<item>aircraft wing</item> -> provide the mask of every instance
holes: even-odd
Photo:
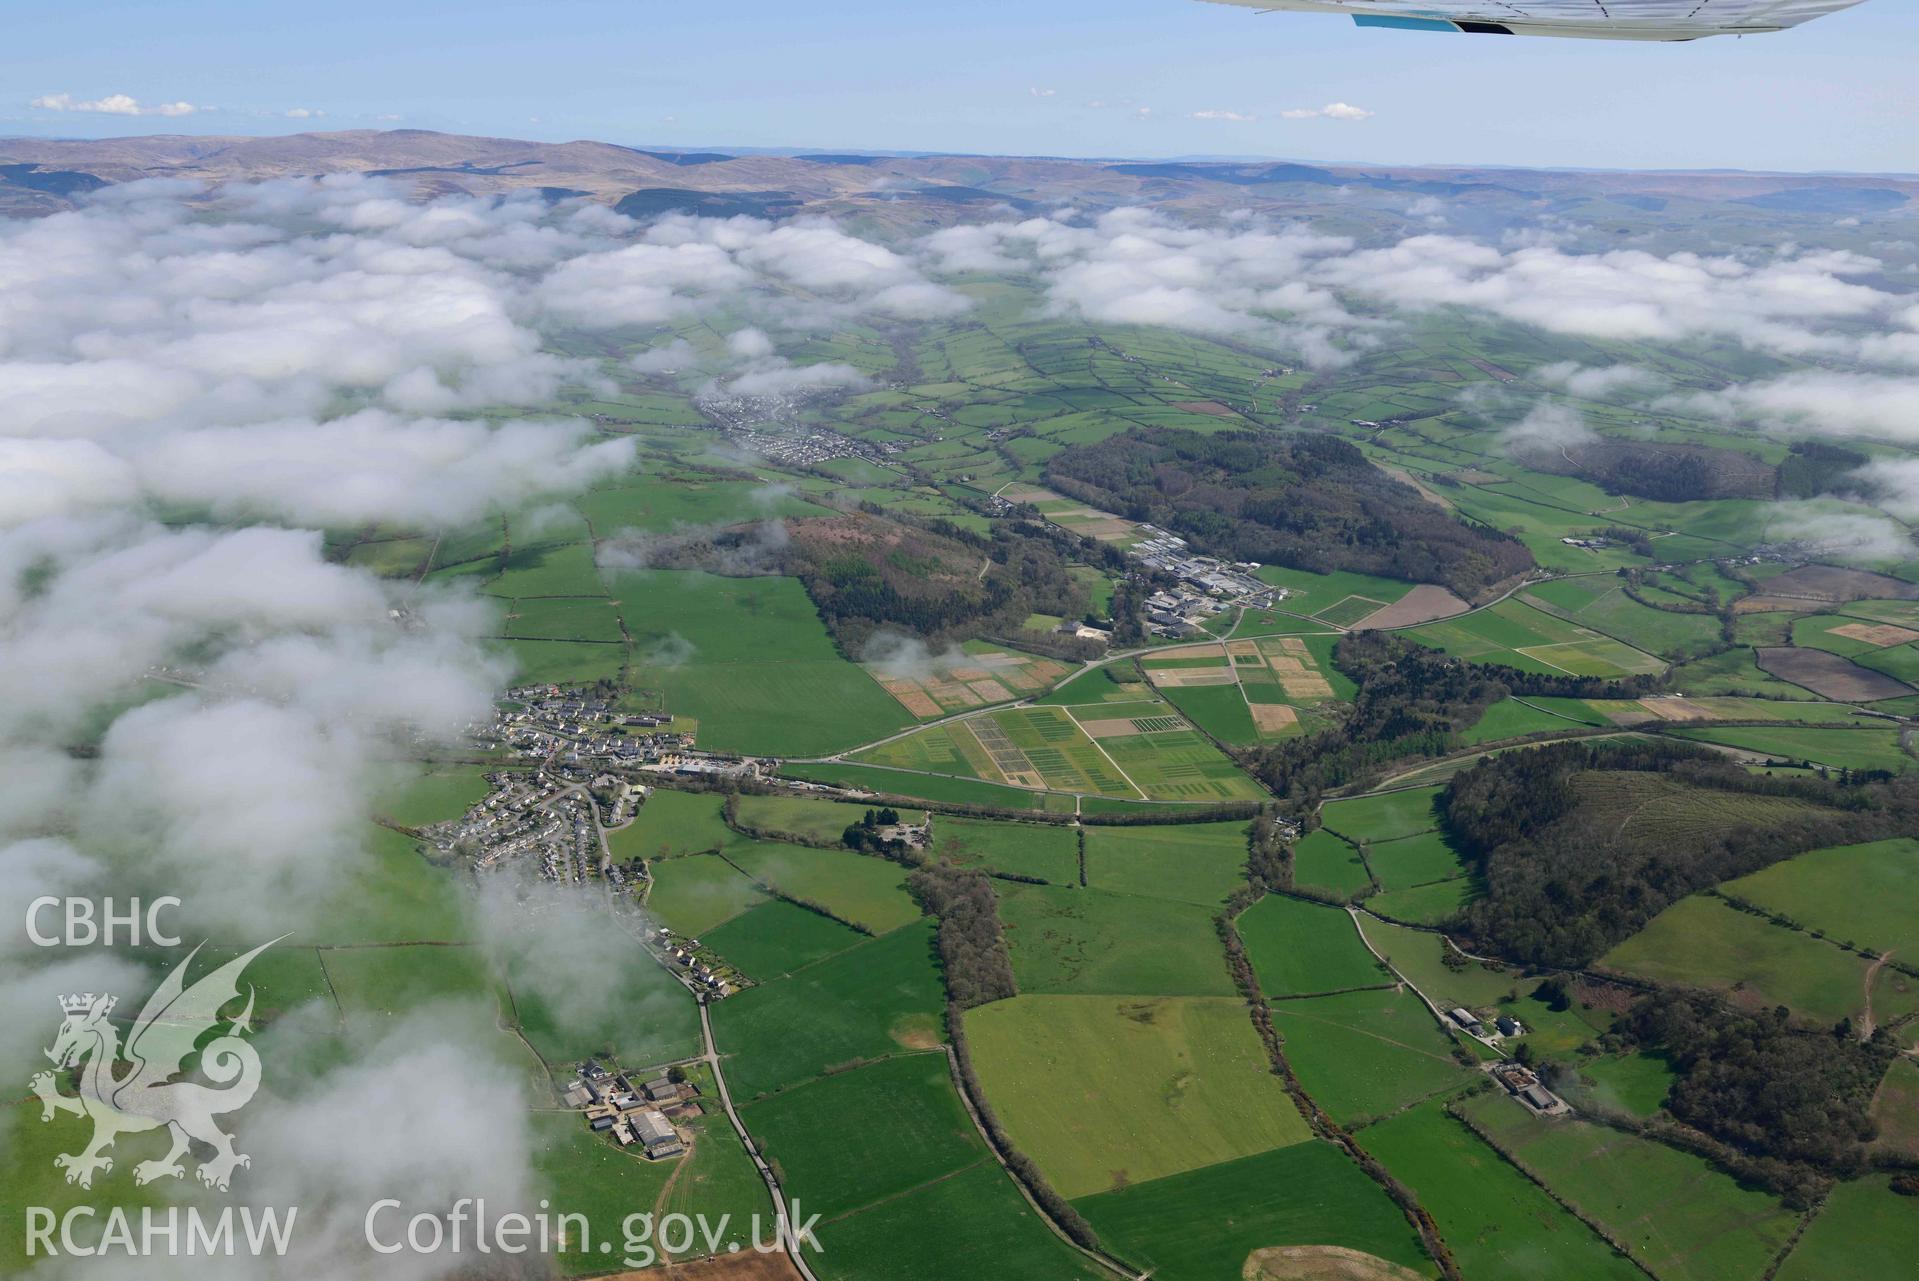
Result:
[[[1863,0],[1212,0],[1265,11],[1292,11],[1349,14],[1360,26],[1501,35],[1527,35],[1618,40],[1682,41],[1717,35],[1744,35],[1782,30],[1858,4]]]

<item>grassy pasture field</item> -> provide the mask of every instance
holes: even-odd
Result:
[[[1820,930],[1832,939],[1852,942],[1874,951],[1894,950],[1900,957],[1919,956],[1919,853],[1919,840],[1906,838],[1819,850],[1799,855],[1720,886],[1724,893],[1793,919],[1809,930]]]
[[[743,991],[714,1007],[712,1018],[718,1047],[727,1057],[725,1070],[736,1101],[794,1084],[839,1065],[937,1044],[944,994],[933,951],[931,923],[908,927],[840,952],[786,977]]]
[[[1366,859],[1374,875],[1387,890],[1401,890],[1459,878],[1467,875],[1468,865],[1464,857],[1442,832],[1432,831],[1415,835],[1369,843],[1366,849]]]
[[[1238,916],[1237,927],[1264,994],[1270,998],[1315,994],[1392,983],[1393,975],[1370,954],[1345,910],[1270,893]]]
[[[1895,1061],[1880,1086],[1875,1101],[1872,1115],[1881,1130],[1875,1145],[1878,1150],[1909,1160],[1919,1159],[1919,1062],[1907,1057]]]
[[[662,967],[641,956],[622,968],[617,981],[602,984],[590,1001],[571,994],[562,1002],[550,976],[538,982],[523,957],[508,957],[503,966],[511,1007],[521,1034],[545,1063],[557,1065],[576,1064],[583,1058],[609,1055],[628,1067],[660,1064],[697,1055],[701,1047],[697,1008],[682,986]],[[594,941],[603,941],[609,955],[623,945],[631,947],[630,939],[607,922],[594,929]]]
[[[1451,1058],[1452,1040],[1438,1028],[1427,1008],[1411,993],[1386,989],[1273,1002],[1274,1024],[1284,1041],[1286,1055],[1310,1096],[1343,1125],[1354,1126],[1432,1095],[1469,1084],[1475,1078]]]
[[[1322,807],[1321,818],[1325,829],[1350,841],[1361,842],[1383,842],[1436,830],[1439,821],[1435,806],[1441,788],[1430,787],[1387,792],[1345,800],[1329,801]]]
[[[816,840],[838,842],[847,826],[860,821],[874,806],[797,797],[741,795],[738,800],[737,821],[744,827]],[[920,822],[923,813],[909,812],[901,815],[905,822]]]
[[[1241,822],[1126,827],[1089,826],[1084,829],[1087,884],[1097,889],[1209,905],[1219,905],[1244,879],[1244,866],[1248,851],[1249,825]]]
[[[1073,1203],[1122,1260],[1149,1269],[1158,1281],[1216,1281],[1239,1276],[1249,1254],[1256,1249],[1288,1245],[1334,1245],[1362,1252],[1431,1276],[1437,1273],[1408,1222],[1384,1192],[1332,1144],[1314,1140],[1079,1199]]]
[[[661,693],[666,709],[699,719],[699,745],[708,749],[787,755],[830,752],[881,736],[911,722],[911,717],[864,670],[837,654],[815,609],[797,579],[781,577],[728,578],[697,571],[652,570],[609,574],[609,590],[616,599],[645,604],[625,620],[632,639],[633,685]]]
[[[1533,672],[1604,677],[1614,677],[1662,671],[1662,661],[1592,628],[1575,624],[1511,598],[1481,611],[1418,628],[1407,634],[1419,641],[1466,659],[1502,664]]]
[[[775,898],[751,908],[722,925],[706,932],[701,941],[757,982],[767,982],[864,942],[867,937],[823,915]]]
[[[731,1215],[729,1227],[743,1239],[750,1236],[750,1217],[758,1212],[764,1221],[770,1211],[766,1185],[723,1115],[709,1115],[681,1124],[691,1132],[692,1145],[666,1195],[663,1212],[706,1216],[709,1222],[717,1223],[722,1215]],[[705,1243],[696,1241],[689,1254],[704,1251]],[[721,1251],[731,1242],[721,1241]],[[751,1242],[741,1239],[742,1247]]]
[[[766,900],[767,894],[737,868],[718,855],[702,853],[653,862],[653,882],[646,901],[648,912],[678,934],[698,937]]]
[[[1864,1003],[1866,961],[1825,942],[1746,914],[1714,898],[1695,895],[1670,905],[1638,933],[1616,946],[1599,961],[1602,967],[1658,982],[1716,989],[1747,1008],[1766,1008],[1783,1003],[1807,1021],[1828,1026],[1859,1013]]]
[[[1464,1274],[1477,1281],[1635,1281],[1642,1276],[1631,1264],[1436,1103],[1427,1103],[1365,1129],[1361,1145],[1411,1188],[1433,1216]]]
[[[1614,1113],[1642,1120],[1652,1117],[1660,1110],[1677,1074],[1662,1057],[1644,1053],[1629,1053],[1584,1059],[1577,1066],[1577,1081],[1571,1085],[1561,1081],[1561,1092],[1577,1109]]]
[[[1189,719],[1214,738],[1233,745],[1247,745],[1274,738],[1295,736],[1303,731],[1296,720],[1286,734],[1262,734],[1255,726],[1246,698],[1237,684],[1164,688],[1161,693]]]
[[[1889,1191],[1889,1175],[1871,1175],[1837,1186],[1776,1275],[1779,1281],[1825,1281],[1840,1277],[1889,1278],[1910,1271],[1915,1258],[1919,1258],[1919,1213],[1915,1213],[1912,1199]]]
[[[719,849],[735,838],[720,817],[723,798],[716,794],[682,792],[655,787],[628,826],[608,833],[607,840],[616,859],[641,857],[652,859]]]
[[[505,621],[505,634],[509,637],[613,644],[622,646],[624,637],[619,614],[612,601],[604,597],[560,598],[562,597],[517,599],[511,603]]]
[[[1054,884],[1069,885],[1079,883],[1079,837],[1076,829],[1060,824],[1023,823],[941,816],[936,820],[932,849],[942,860],[962,866],[977,866],[1021,876],[1039,877]]]
[[[898,863],[845,850],[816,848],[754,841],[734,846],[725,855],[734,865],[783,894],[822,905],[844,919],[879,935],[921,919],[920,908],[903,886],[909,871]]]
[[[1213,925],[1211,909],[1202,906],[1085,889],[1009,884],[1001,887],[1000,912],[1017,981],[1023,992],[1144,996],[1230,996],[1235,993]]]
[[[1367,907],[1381,915],[1418,925],[1439,925],[1452,920],[1466,907],[1483,895],[1476,877],[1461,876],[1450,879],[1408,888],[1385,891],[1366,900]]]
[[[1243,1003],[1231,998],[1154,998],[1025,994],[977,1008],[966,1015],[966,1036],[976,1070],[994,1110],[1020,1150],[1033,1157],[1059,1192],[1072,1198],[1310,1139],[1310,1131],[1268,1065]]]
[[[809,1211],[832,1219],[987,1158],[988,1153],[953,1085],[945,1053],[931,1052],[894,1057],[822,1077],[763,1098],[741,1109],[741,1117],[766,1158],[775,1165],[788,1196],[799,1198]]]
[[[1367,869],[1355,847],[1341,838],[1322,828],[1309,833],[1294,845],[1295,884],[1302,887],[1325,889],[1344,895],[1364,892],[1374,888]]]
[[[1627,1133],[1574,1120],[1536,1117],[1511,1099],[1495,1091],[1458,1105],[1479,1130],[1523,1167],[1587,1217],[1605,1226],[1663,1281],[1719,1281],[1724,1277],[1759,1277],[1790,1237],[1798,1217],[1765,1193],[1747,1190],[1700,1158]]]
[[[950,1177],[932,1182],[854,1214],[820,1224],[816,1230],[824,1251],[808,1258],[816,1274],[826,1281],[868,1281],[872,1278],[909,1278],[913,1281],[971,1281],[988,1276],[1005,1281],[1084,1281],[1102,1275],[1078,1252],[1054,1234],[1018,1191],[1007,1174],[988,1158]]]
[[[854,760],[873,765],[955,775],[1023,787],[1127,799],[1218,801],[1258,798],[1260,789],[1200,734],[1181,725],[1169,706],[1154,702],[1162,715],[1113,718],[1109,706],[1085,707],[1078,717],[1066,707],[1040,706],[1009,709],[930,728],[856,754]],[[1081,719],[1095,723],[1124,718],[1150,730],[1093,739],[1081,725]]]
[[[559,1270],[567,1276],[603,1271],[609,1258],[595,1247],[603,1240],[620,1247],[620,1225],[628,1214],[652,1209],[683,1157],[655,1162],[641,1159],[618,1149],[588,1130],[578,1113],[566,1112],[535,1112],[529,1116],[534,1176],[541,1193],[552,1201],[555,1212],[584,1214],[595,1240],[567,1240],[557,1253]]]
[[[1519,599],[1536,608],[1576,624],[1603,633],[1647,653],[1670,656],[1702,652],[1713,647],[1719,638],[1720,622],[1714,614],[1669,611],[1650,607],[1628,597],[1618,579],[1566,579],[1537,586],[1521,594]]]
[[[1456,1004],[1475,1009],[1496,1003],[1518,982],[1517,971],[1491,970],[1476,962],[1454,972],[1441,961],[1447,949],[1442,936],[1362,916],[1361,928],[1375,950],[1412,983],[1444,1009]]]
[[[1535,733],[1576,731],[1582,724],[1595,724],[1600,718],[1596,716],[1574,718],[1544,709],[1533,699],[1522,700],[1508,697],[1488,707],[1480,719],[1462,735],[1463,742],[1472,745],[1526,736]]]
[[[1885,770],[1896,773],[1919,768],[1919,763],[1901,749],[1898,728],[1811,728],[1783,726],[1760,728],[1686,728],[1673,731],[1681,737],[1737,747],[1763,755],[1795,761],[1807,760],[1836,769]]]
[[[486,769],[482,766],[446,766],[434,768],[390,788],[375,801],[375,810],[382,817],[408,827],[419,827],[456,818],[488,795],[491,789],[485,778]]]
[[[782,766],[782,773],[800,779],[866,789],[878,794],[901,796],[932,803],[978,804],[1003,809],[1025,809],[1069,813],[1074,811],[1073,797],[1044,794],[966,778],[914,773],[901,769],[833,763]]]

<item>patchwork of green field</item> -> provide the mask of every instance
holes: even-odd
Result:
[[[1618,578],[1565,578],[1529,589],[1518,598],[1545,612],[1605,634],[1648,653],[1677,657],[1715,648],[1720,638],[1720,623],[1716,614],[1653,608],[1629,597]]]
[[[1001,886],[1000,911],[1016,977],[1021,991],[1142,996],[1231,996],[1234,991],[1209,907],[1088,889],[1008,884]]]
[[[1361,1143],[1416,1195],[1434,1219],[1465,1276],[1483,1281],[1635,1281],[1643,1275],[1628,1261],[1436,1103],[1427,1103],[1365,1129]]]
[[[757,982],[768,982],[864,942],[864,935],[818,913],[777,898],[759,904],[704,934],[700,941]]]
[[[723,798],[717,794],[674,791],[655,787],[627,826],[606,834],[613,856],[623,860],[635,858],[664,859],[677,855],[717,850],[735,838],[721,818]]]
[[[1440,823],[1435,807],[1441,788],[1429,787],[1379,793],[1347,800],[1329,801],[1322,807],[1321,818],[1325,829],[1354,842],[1388,841],[1435,830]]]
[[[1065,707],[1039,706],[1010,709],[930,728],[855,754],[856,761],[899,769],[954,774],[1027,788],[1124,798],[1197,802],[1254,799],[1262,794],[1257,786],[1200,734],[1177,725],[1167,705],[1155,703],[1159,716],[1113,716],[1105,705],[1082,708],[1076,713]],[[1093,725],[1097,738],[1090,736],[1084,725]]]
[[[566,926],[576,937],[568,948],[575,953],[596,949],[603,955],[633,954],[633,963],[623,966],[617,980],[599,985],[587,997],[556,979],[550,966],[536,966],[528,950],[540,946],[537,934],[524,937],[516,954],[505,959],[502,966],[511,1005],[520,1033],[544,1062],[559,1071],[588,1057],[611,1058],[632,1069],[694,1057],[702,1050],[697,1009],[676,978],[648,958],[630,952],[632,940],[610,920],[582,917]]]
[[[1074,797],[1039,793],[971,779],[910,772],[899,768],[835,764],[782,765],[782,773],[795,778],[869,790],[877,794],[902,796],[933,803],[975,804],[1002,809],[1026,809],[1071,814],[1075,809]]]
[[[1919,763],[1901,749],[1899,728],[1804,728],[1793,726],[1758,728],[1687,728],[1673,731],[1682,737],[1742,748],[1750,752],[1791,761],[1803,760],[1837,769],[1884,770],[1896,773],[1919,767]]]
[[[1590,628],[1572,623],[1510,598],[1483,610],[1415,629],[1407,634],[1420,642],[1467,659],[1507,665],[1526,671],[1584,676],[1612,677],[1661,672],[1665,665],[1661,660]]]
[[[1395,977],[1369,952],[1345,910],[1269,893],[1237,917],[1237,927],[1265,996],[1275,998],[1334,992],[1393,983]]]
[[[607,590],[596,565],[592,545],[581,542],[539,543],[515,550],[505,558],[500,572],[485,583],[484,591],[489,595],[513,600],[538,597],[606,597]]]
[[[647,912],[678,934],[697,937],[765,901],[767,893],[719,854],[702,853],[657,861],[651,864],[653,879],[646,901]]]
[[[767,1096],[741,1109],[741,1119],[779,1175],[784,1188],[812,1212],[833,1219],[990,1157],[955,1089],[944,1052],[901,1055],[816,1079]],[[830,1234],[820,1238],[826,1254],[833,1250]]]
[[[1355,847],[1341,838],[1322,828],[1307,834],[1294,845],[1294,884],[1300,887],[1326,890],[1344,896],[1364,893],[1374,888],[1365,864]]]
[[[1241,822],[1117,827],[1088,826],[1084,829],[1086,882],[1096,889],[1217,906],[1243,881],[1250,826]]]
[[[1060,886],[1079,883],[1079,836],[1076,829],[1062,824],[1009,822],[941,816],[935,822],[932,850],[944,861],[963,866],[975,866],[1023,877],[1037,877]]]
[[[989,1101],[1018,1148],[1034,1159],[1061,1194],[1073,1198],[1307,1140],[1311,1133],[1269,1065],[1243,1003],[1237,999],[1034,995],[1029,993],[977,1008],[966,1015],[966,1042]]]
[[[874,807],[856,804],[798,797],[741,795],[737,802],[736,820],[742,827],[782,835],[794,835],[808,840],[838,842],[847,826],[861,821]],[[902,821],[916,823],[923,821],[923,812],[909,811],[901,815]]]
[[[1717,1281],[1725,1277],[1759,1277],[1792,1236],[1798,1216],[1764,1193],[1748,1190],[1698,1157],[1628,1133],[1571,1119],[1538,1117],[1502,1092],[1491,1092],[1458,1105],[1478,1131],[1583,1216],[1601,1225],[1662,1281]]]
[[[1149,1270],[1158,1281],[1211,1281],[1239,1277],[1252,1251],[1279,1246],[1335,1246],[1369,1255],[1429,1277],[1437,1274],[1412,1227],[1384,1191],[1330,1143],[1312,1140],[1079,1199],[1073,1204],[1093,1226],[1104,1243],[1126,1261]]]
[[[1714,897],[1695,895],[1670,905],[1642,930],[1601,957],[1601,966],[1663,984],[1681,984],[1721,990],[1737,1003],[1754,1009],[1785,1005],[1807,1021],[1828,1026],[1862,1011],[1868,962],[1826,942],[1747,914]]]
[[[768,842],[736,844],[725,855],[736,867],[783,895],[818,904],[847,921],[878,935],[920,919],[920,908],[903,886],[909,871],[898,863],[841,849],[825,849]]]
[[[948,1178],[936,1180],[851,1215],[820,1224],[815,1232],[825,1249],[809,1258],[810,1267],[825,1281],[909,1278],[913,1281],[972,1281],[985,1275],[1008,1281],[1081,1281],[1099,1274],[1086,1258],[1052,1231],[995,1162],[984,1160]]]
[[[1439,1029],[1426,1005],[1410,992],[1384,989],[1273,1002],[1274,1023],[1284,1041],[1285,1055],[1309,1095],[1341,1124],[1351,1127],[1384,1116],[1415,1101],[1467,1085],[1478,1078],[1452,1059],[1453,1041]]]
[[[1919,956],[1919,881],[1919,840],[1907,838],[1825,849],[1802,854],[1721,886],[1722,892],[1798,922],[1803,927],[1875,953],[1893,951],[1901,957]]]
[[[902,929],[831,956],[786,977],[740,992],[715,1006],[711,1018],[731,1091],[738,1102],[808,1079],[831,1068],[939,1044],[939,1019],[945,998],[933,951],[933,928],[929,923]]]
[[[1341,628],[1373,611],[1400,600],[1415,587],[1412,583],[1351,572],[1340,571],[1324,574],[1269,565],[1261,568],[1257,575],[1262,581],[1286,589],[1286,595],[1279,608],[1289,613],[1319,617]],[[1351,621],[1341,621],[1328,613],[1345,614]],[[1255,617],[1257,613],[1249,612],[1248,619]]]
[[[696,571],[631,571],[609,575],[609,590],[623,604],[632,645],[633,685],[660,693],[665,709],[697,718],[701,748],[784,755],[821,754],[877,738],[911,722],[911,717],[863,669],[836,653],[815,609],[797,579],[780,577],[728,578]]]
[[[727,525],[774,518],[830,515],[832,510],[803,500],[791,488],[748,481],[723,480],[683,474],[672,477],[632,477],[618,486],[592,490],[572,503],[589,522],[599,537],[610,538],[627,529],[661,533],[683,526]]]

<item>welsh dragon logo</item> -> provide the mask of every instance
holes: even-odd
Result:
[[[248,986],[245,1006],[236,1017],[222,1018],[221,1010],[240,997],[239,976],[270,942],[229,961],[188,987],[184,977],[200,946],[177,965],[144,1004],[122,1048],[119,1031],[109,1020],[117,998],[89,993],[60,998],[65,1018],[47,1057],[61,1070],[80,1068],[78,1096],[62,1094],[55,1071],[40,1071],[29,1083],[43,1105],[42,1122],[51,1121],[58,1111],[93,1119],[93,1137],[81,1152],[54,1157],[68,1182],[89,1189],[96,1172],[111,1172],[114,1159],[105,1154],[119,1136],[167,1128],[172,1146],[163,1158],[139,1162],[133,1169],[137,1185],[185,1174],[181,1161],[195,1140],[216,1152],[197,1168],[198,1180],[212,1188],[226,1191],[235,1168],[249,1166],[251,1158],[235,1150],[233,1136],[221,1131],[214,1117],[242,1109],[256,1093],[262,1073],[258,1053],[243,1037],[250,1031],[254,993]],[[225,1029],[198,1050],[199,1074],[214,1084],[179,1079],[202,1037],[225,1022]]]

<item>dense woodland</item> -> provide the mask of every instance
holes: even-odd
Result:
[[[1446,828],[1483,874],[1487,895],[1465,911],[1465,924],[1482,946],[1527,963],[1584,966],[1636,931],[1676,899],[1806,850],[1895,836],[1919,826],[1919,786],[1904,780],[1837,781],[1777,778],[1748,773],[1715,753],[1688,743],[1609,740],[1565,743],[1488,758],[1455,777],[1440,799]],[[1635,825],[1617,810],[1620,795],[1658,796],[1665,819]],[[1762,796],[1797,803],[1770,807],[1763,822],[1742,822],[1739,798]],[[1660,776],[1623,782],[1618,775]]]
[[[997,896],[990,880],[983,872],[930,862],[909,876],[907,886],[924,911],[938,918],[938,947],[949,1000],[961,1010],[1017,995],[1017,985],[997,913]]]
[[[1354,445],[1330,435],[1227,432],[1210,435],[1161,428],[1137,430],[1060,453],[1047,463],[1047,483],[1071,497],[1178,533],[1209,554],[1321,572],[1349,570],[1443,585],[1467,596],[1532,566],[1532,556],[1518,541],[1485,528],[1467,525],[1372,465]]]
[[[1824,1180],[1808,1177],[1811,1173],[1852,1175],[1865,1166],[1865,1147],[1878,1133],[1870,1115],[1873,1096],[1896,1050],[1883,1032],[1862,1043],[1846,1025],[1829,1031],[1794,1028],[1783,1009],[1756,1014],[1737,1010],[1704,993],[1661,993],[1638,1003],[1621,1028],[1638,1047],[1661,1054],[1679,1075],[1665,1102],[1676,1119],[1702,1130],[1756,1163],[1744,1170],[1799,1204],[1810,1203]]]
[[[1347,718],[1333,729],[1251,750],[1243,758],[1248,768],[1279,796],[1302,807],[1311,807],[1326,791],[1358,781],[1390,762],[1444,754],[1460,745],[1459,733],[1475,724],[1490,705],[1509,695],[1632,698],[1652,687],[1646,677],[1620,682],[1581,677],[1537,674],[1499,665],[1470,663],[1390,633],[1363,632],[1341,637],[1334,650],[1334,664],[1357,683],[1358,690]]]

